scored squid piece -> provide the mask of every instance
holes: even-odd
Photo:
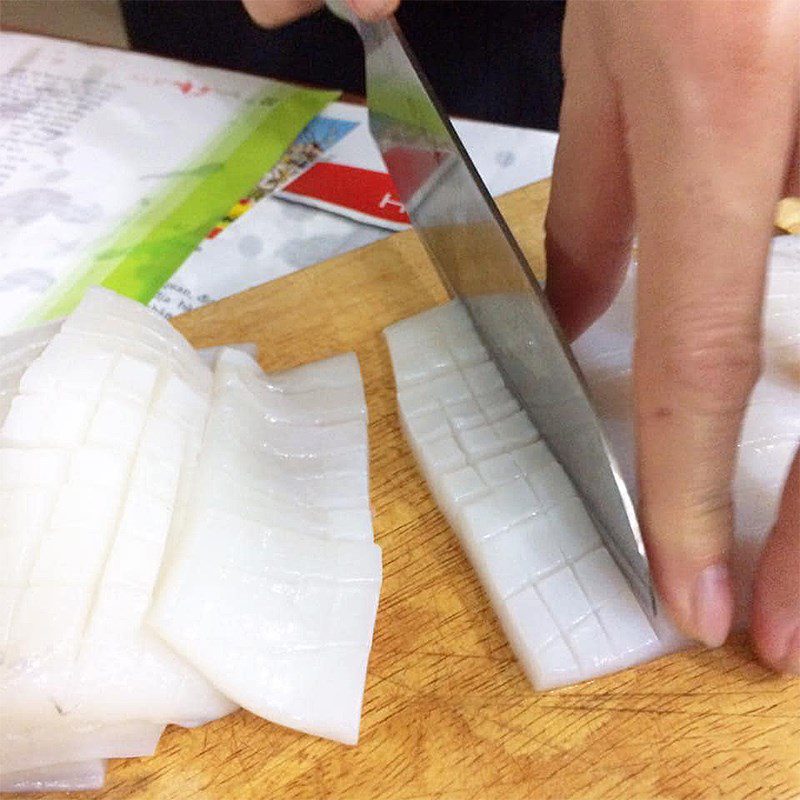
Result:
[[[9,374],[23,372],[42,351],[61,327],[63,321],[59,321],[45,324],[0,337],[0,381],[4,381]]]
[[[332,507],[328,508],[305,504],[291,488],[287,491],[274,490],[252,480],[238,480],[231,474],[204,464],[197,476],[195,486],[211,504],[255,522],[262,522],[271,526],[322,538],[373,541],[371,514],[365,504],[358,505],[359,500],[353,500],[352,507]],[[277,487],[288,485],[285,479],[274,482]]]
[[[264,374],[254,358],[242,350],[230,348],[221,348],[216,359],[215,384],[218,393],[224,386],[229,392],[234,391],[243,399],[249,399],[251,407],[268,422],[286,425],[324,426],[341,422],[366,420],[366,402],[359,365],[355,354],[345,354],[281,372]]]
[[[190,447],[187,432],[167,417],[152,415],[148,421],[134,461],[118,527],[96,589],[93,609],[84,631],[84,639],[69,688],[63,698],[65,705],[95,719],[103,719],[154,714],[156,718],[178,723],[184,718],[199,717],[214,719],[234,711],[235,705],[216,691],[193,669],[177,656],[142,623],[155,587],[167,541],[173,526],[173,511],[178,500],[182,466],[187,461]]]
[[[357,738],[366,671],[381,582],[380,549],[373,544],[367,492],[366,413],[356,359],[337,359],[334,371],[327,362],[301,367],[298,375],[261,376],[256,363],[240,353],[219,353],[213,398],[188,521],[165,570],[149,619],[160,635],[226,695],[258,715],[283,725],[352,744]],[[349,495],[347,508],[333,490],[321,501],[319,487],[326,482],[345,491],[352,475],[361,489]],[[326,393],[341,406],[323,423],[322,404],[308,395]],[[283,402],[289,397],[298,401],[293,411]],[[280,414],[274,413],[276,396],[280,398]]]
[[[8,511],[0,521],[0,698],[5,729],[22,748],[37,748],[44,730],[56,731],[70,743],[80,726],[140,719],[162,729],[164,722],[219,717],[235,707],[141,623],[158,575],[166,541],[176,518],[187,465],[199,449],[212,375],[198,357],[181,355],[184,364],[203,371],[189,384],[175,372],[177,345],[168,357],[136,346],[132,321],[123,336],[86,331],[78,332],[66,322],[23,375],[9,413],[0,429],[0,494]],[[103,751],[87,753],[50,755],[40,765],[139,753]],[[101,292],[109,311],[102,320],[103,330],[112,331],[115,315],[131,303]],[[4,742],[3,759],[14,748]]]
[[[290,394],[271,389],[257,380],[257,376],[252,376],[243,371],[238,378],[239,393],[243,400],[247,400],[271,421],[292,424],[321,425],[334,424],[361,418],[366,412],[362,386],[347,386]]]
[[[154,754],[165,725],[135,720],[128,720],[112,724],[106,724],[72,721],[61,715],[54,715],[48,722],[19,727],[4,724],[0,729],[0,776],[23,771],[46,770],[52,765],[92,761],[109,758],[146,757]]]
[[[85,295],[78,307],[64,322],[61,330],[65,333],[87,334],[100,340],[98,344],[142,358],[156,358],[159,362],[166,361],[170,370],[176,373],[187,384],[200,391],[209,391],[211,379],[210,373],[202,357],[174,327],[139,303],[99,287],[92,287]]]
[[[20,379],[26,370],[42,351],[61,327],[61,320],[0,337],[0,423],[1,425],[10,407],[13,396],[17,394]]]
[[[0,774],[0,792],[9,793],[60,792],[87,791],[101,789],[104,783],[106,771],[106,761],[101,759],[86,761],[56,764],[43,767],[9,773]]]
[[[203,348],[197,351],[207,365],[212,369],[215,367],[219,354],[226,350],[238,351],[244,353],[253,359],[257,358],[258,348],[256,344],[251,342],[241,342]]]
[[[387,328],[385,334],[395,372],[401,425],[436,501],[450,522],[479,577],[517,657],[533,685],[542,690],[612,672],[675,647],[677,639],[671,631],[655,631],[599,537],[572,484],[504,382],[503,377],[482,346],[463,305],[453,302]]]
[[[259,378],[257,365],[236,352],[221,355],[215,378],[215,399],[206,425],[204,456],[197,478],[197,494],[248,518],[327,538],[373,539],[368,502],[368,460],[365,404],[357,362],[336,359],[340,366],[339,385],[286,395],[268,389],[268,378]],[[320,416],[321,400],[331,399],[330,391],[340,404],[324,423]],[[277,416],[272,401],[277,397],[283,403],[297,400],[297,410]],[[251,376],[247,385],[240,378],[245,368]],[[343,394],[343,377],[350,381],[347,395]],[[308,367],[304,367],[305,381],[310,381]],[[264,400],[263,406],[255,402],[258,395]]]
[[[364,685],[381,580],[380,549],[371,543],[321,539],[242,520],[229,513],[207,511],[195,517],[163,582],[150,614],[150,622],[162,637],[226,695],[259,716],[283,725],[350,744],[357,742]]]
[[[342,354],[282,371],[262,375],[263,384],[272,390],[288,394],[300,394],[351,387],[364,403],[363,383],[357,357],[353,352]]]

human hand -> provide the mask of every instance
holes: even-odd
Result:
[[[267,28],[279,27],[300,18],[311,14],[323,7],[323,0],[243,0],[244,5],[250,15],[257,24]],[[348,5],[357,16],[368,21],[374,21],[385,18],[394,12],[399,4],[399,0],[347,0]]]
[[[574,338],[608,307],[621,284],[630,254],[635,221],[639,259],[634,377],[641,518],[656,584],[676,623],[691,636],[713,647],[722,644],[730,629],[734,607],[729,565],[733,517],[731,491],[737,442],[748,398],[758,376],[765,268],[776,201],[785,193],[799,193],[800,5],[796,0],[741,2],[569,2],[563,44],[566,83],[550,206],[547,219],[548,296],[568,335]],[[781,671],[800,673],[800,451],[785,484],[780,514],[762,555],[756,580],[751,630],[756,649],[765,663]]]

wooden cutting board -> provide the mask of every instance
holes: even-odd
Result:
[[[176,319],[176,324],[197,347],[239,341],[256,341],[265,370],[281,369],[349,350],[357,351],[363,371],[369,408],[372,496],[377,540],[384,550],[384,582],[366,688],[360,745],[349,748],[286,730],[242,712],[194,731],[169,728],[154,758],[113,763],[102,797],[187,800],[191,798],[347,800],[469,800],[552,798],[730,798],[795,798],[800,796],[800,682],[773,676],[756,664],[742,641],[713,652],[690,651],[617,675],[557,691],[536,695],[527,683],[454,536],[428,494],[399,430],[389,356],[379,333],[387,325],[446,299],[445,291],[413,233],[404,233]],[[506,197],[500,204],[533,264],[542,270],[542,227],[548,185],[536,184]]]

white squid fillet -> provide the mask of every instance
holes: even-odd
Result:
[[[166,360],[170,369],[174,371],[190,386],[199,391],[209,391],[211,378],[202,358],[181,334],[163,319],[140,304],[120,297],[111,291],[95,288],[87,293],[78,307],[63,324],[62,330],[88,334],[116,341],[119,346],[134,355],[145,356],[150,354],[160,362]]]
[[[0,337],[0,377],[4,377],[7,373],[20,369],[24,370],[42,351],[61,327],[63,321],[59,320]]]
[[[366,483],[367,457],[366,410],[356,356],[344,356],[276,375],[262,377],[254,361],[241,352],[223,351],[218,357],[214,393],[188,523],[170,560],[148,620],[162,637],[226,695],[253,712],[276,723],[351,744],[357,742],[362,698],[381,581],[380,549],[373,544]]]
[[[519,660],[535,687],[544,689],[600,675],[660,652],[665,649],[600,539],[573,486],[510,391],[482,345],[463,306],[454,302],[393,325],[384,331],[395,370],[401,424],[437,502],[453,526],[490,599]]]
[[[205,433],[204,454],[196,479],[195,493],[207,504],[213,504],[251,520],[321,537],[373,541],[368,492],[368,457],[365,401],[356,356],[335,358],[339,366],[339,379],[350,382],[289,395],[269,388],[270,377],[263,378],[255,361],[240,353],[229,351],[220,355],[215,376],[215,394]],[[297,401],[292,409],[286,406],[287,397]]]
[[[198,355],[162,320],[112,293],[95,289],[25,371],[0,431],[0,621],[0,706],[3,711],[3,734],[18,735],[19,747],[0,748],[0,764],[5,771],[37,766],[14,760],[28,748],[38,749],[42,729],[63,737],[70,724],[115,725],[128,720],[145,720],[161,728],[165,722],[218,717],[235,707],[142,624],[157,578],[166,542],[179,511],[181,487],[199,448],[209,401],[211,374]],[[42,765],[133,753],[108,753],[101,749],[87,754],[50,757]]]
[[[661,616],[656,629],[640,607],[600,539],[574,488],[506,387],[479,340],[463,307],[453,302],[392,326],[385,331],[395,372],[401,423],[435,498],[455,530],[477,572],[519,660],[535,687],[544,689],[588,679],[651,659],[686,643]],[[774,519],[779,490],[800,435],[800,411],[796,348],[800,303],[798,239],[776,240],[766,311],[767,369],[757,388],[744,427],[737,480],[740,560],[748,574],[764,535]],[[576,349],[629,479],[633,478],[633,441],[630,400],[630,359],[632,336],[632,293],[629,282],[608,314],[579,341]]]
[[[17,393],[20,380],[25,371],[39,355],[61,326],[61,320],[0,337],[0,424],[4,420],[14,395]]]
[[[236,350],[243,352],[255,359],[257,357],[258,349],[256,343],[247,342],[203,348],[197,351],[209,367],[213,369],[215,365],[220,352],[227,349]]]
[[[49,765],[50,766],[0,775],[0,792],[19,793],[84,791],[101,789],[104,783],[106,771],[106,761],[98,760]]]
[[[110,758],[141,757],[153,755],[165,725],[144,721],[130,720],[112,724],[102,724],[71,721],[63,717],[46,724],[18,727],[3,723],[0,734],[0,775],[12,774],[24,770],[46,769],[53,765]]]

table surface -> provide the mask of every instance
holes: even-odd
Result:
[[[527,683],[454,536],[429,495],[399,430],[390,361],[379,332],[388,324],[446,299],[444,289],[413,232],[406,232],[189,314],[174,321],[196,346],[255,340],[265,369],[279,369],[353,349],[359,354],[368,398],[372,494],[377,542],[383,547],[384,581],[367,681],[360,744],[352,749],[281,728],[242,711],[196,730],[168,729],[154,758],[114,762],[104,792],[86,797],[185,800],[192,798],[266,798],[432,800],[564,798],[730,798],[797,798],[800,794],[800,682],[771,675],[755,663],[746,644],[739,640],[713,652],[694,650],[578,686],[536,695]],[[536,269],[542,270],[542,224],[548,185],[536,184],[505,197],[500,205]]]

